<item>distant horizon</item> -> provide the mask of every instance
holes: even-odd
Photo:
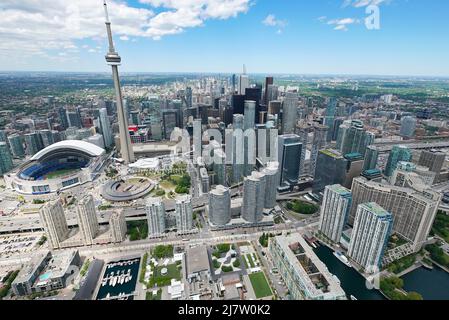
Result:
[[[449,80],[449,75],[423,75],[401,74],[367,74],[359,73],[361,74],[343,73],[280,73],[258,72],[247,72],[248,75],[272,77],[280,76],[319,77],[363,77],[386,78],[433,78]],[[137,74],[146,75],[144,74],[152,75],[199,75],[197,76],[206,75],[239,75],[243,73],[239,72],[215,72],[211,71],[207,72],[193,71],[184,72],[184,71],[118,71],[122,75],[132,75]],[[108,70],[102,71],[63,71],[35,70],[0,70],[0,75],[3,74],[25,73],[36,74],[40,73],[45,74],[102,74],[106,75],[112,73]]]
[[[109,12],[115,48],[123,59],[122,73],[152,72],[157,73],[181,73],[238,74],[246,62],[249,74],[274,74],[418,77],[449,78],[449,44],[447,40],[449,0],[355,0],[309,1],[285,0],[281,2],[269,0],[197,0],[193,1],[175,0],[108,0]],[[2,31],[0,35],[0,69],[16,72],[62,72],[101,73],[108,71],[105,57],[108,47],[102,1],[82,0],[71,1],[61,0],[19,0],[0,1],[0,18],[2,22]]]

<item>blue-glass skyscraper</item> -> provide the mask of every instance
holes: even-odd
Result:
[[[301,154],[303,151],[303,146],[301,142],[301,139],[298,135],[292,134],[288,135],[283,135],[278,137],[278,158],[279,162],[280,178],[280,185],[285,187],[286,186],[295,186],[298,182],[300,172],[300,168]]]
[[[398,146],[394,146],[391,152],[390,153],[386,167],[384,172],[387,177],[390,177],[393,173],[396,168],[398,163],[402,161],[409,162],[413,161],[412,160],[412,154],[411,150],[407,147],[402,145]]]

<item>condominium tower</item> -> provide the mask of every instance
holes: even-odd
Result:
[[[187,232],[193,229],[193,213],[191,197],[187,195],[180,197],[176,200],[175,208],[176,216],[176,221],[177,231],[182,233],[183,232]]]
[[[222,185],[217,185],[209,194],[209,220],[212,225],[219,226],[223,226],[227,224],[231,221],[231,197],[230,190]]]
[[[416,190],[409,188],[399,187],[368,180],[363,177],[354,179],[352,187],[352,204],[349,223],[353,225],[355,221],[358,206],[363,203],[374,202],[392,214],[394,219],[393,230],[404,238],[410,241],[415,251],[419,251],[426,241],[429,234],[439,206],[441,198],[441,194],[430,189]]]
[[[262,219],[265,202],[266,178],[265,174],[255,171],[252,174],[244,179],[243,203],[242,208],[242,216],[247,222],[254,223],[258,222]]]
[[[349,216],[349,212],[351,207],[351,192],[346,188],[340,185],[331,185],[326,187],[324,193],[323,203],[321,207],[321,211],[319,229],[326,237],[335,243],[339,243],[340,241],[343,230]]]
[[[348,256],[359,265],[368,273],[374,273],[379,271],[382,266],[382,259],[388,244],[392,229],[393,219],[392,214],[387,211],[375,203],[366,203],[358,205],[355,220],[348,251]]]
[[[148,233],[150,237],[157,236],[165,233],[166,229],[166,216],[165,205],[161,198],[156,199],[149,199],[146,204],[146,212],[148,224]]]
[[[82,239],[84,245],[92,245],[96,236],[97,236],[99,229],[99,225],[96,212],[94,201],[92,195],[88,195],[80,200],[76,209],[80,232]]]
[[[114,243],[120,243],[126,240],[127,226],[125,216],[125,214],[123,210],[115,210],[110,217],[109,224],[110,228],[111,242]]]
[[[53,249],[57,249],[61,247],[61,243],[67,239],[69,235],[69,231],[61,201],[59,200],[55,201],[48,202],[39,210],[40,219],[41,223],[47,235],[48,240],[51,248]]]

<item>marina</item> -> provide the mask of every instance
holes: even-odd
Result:
[[[97,300],[133,300],[135,290],[137,281],[139,267],[140,265],[140,258],[123,260],[112,262],[106,265],[103,277],[99,284],[100,286],[97,297]]]

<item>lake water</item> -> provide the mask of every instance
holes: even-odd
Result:
[[[331,273],[337,276],[341,282],[341,286],[348,296],[348,297],[353,296],[359,300],[385,300],[384,296],[377,290],[369,290],[366,286],[366,281],[364,277],[359,274],[356,270],[345,265],[333,255],[333,251],[325,246],[321,246],[314,250],[315,252],[322,262],[325,263]]]
[[[429,270],[422,268],[416,270],[402,277],[404,281],[404,289],[408,291],[415,291],[421,294],[425,300],[449,300],[449,273],[440,268],[435,266],[433,270]]]
[[[333,251],[324,245],[314,250],[317,255],[327,266],[330,272],[334,274],[340,279],[342,288],[346,292],[348,296],[352,295],[359,300],[385,300],[384,296],[377,290],[371,290],[367,289],[364,278],[353,268],[349,268],[341,262],[333,255]],[[422,268],[416,270],[402,277],[404,281],[404,289],[408,291],[414,291],[421,294],[425,300],[449,300],[449,274],[440,268],[435,266],[434,270],[429,270]]]

